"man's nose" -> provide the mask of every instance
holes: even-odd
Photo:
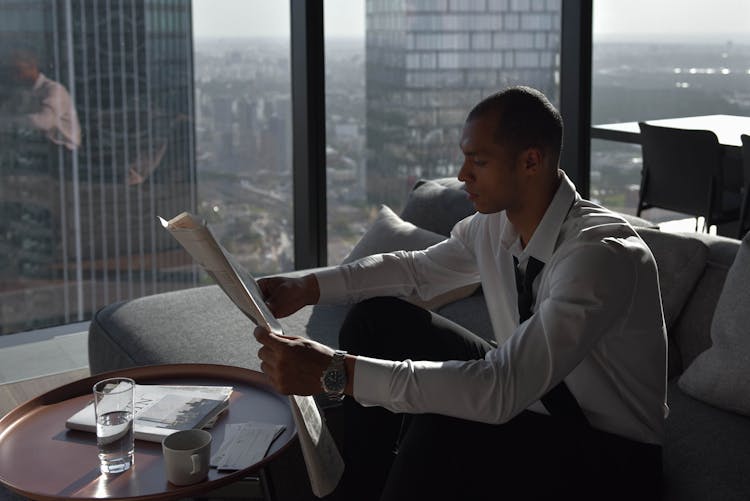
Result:
[[[462,182],[466,182],[470,175],[470,169],[469,162],[465,159],[462,164],[457,176],[458,180]]]

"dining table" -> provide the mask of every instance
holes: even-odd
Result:
[[[722,163],[723,169],[724,189],[731,192],[739,192],[743,184],[742,161],[742,149],[741,134],[750,134],[750,116],[715,114],[711,115],[690,116],[686,117],[645,120],[650,125],[691,130],[708,130],[714,133],[723,148],[724,156]],[[633,144],[640,144],[640,129],[637,121],[591,125],[590,138]]]
[[[750,134],[750,116],[716,114],[712,115],[692,116],[676,118],[669,118],[644,121],[650,125],[691,130],[708,130],[713,132],[717,137],[720,144],[724,147],[725,155],[731,158],[741,158],[741,134]],[[591,126],[591,138],[627,143],[640,144],[640,132],[638,121],[601,124]]]

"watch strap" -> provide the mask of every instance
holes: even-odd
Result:
[[[330,398],[340,400],[344,398],[344,392],[346,385],[347,376],[344,362],[347,352],[343,350],[335,350],[333,356],[329,365],[323,373],[321,377],[321,382],[326,395]],[[330,387],[328,383],[331,378],[338,383],[335,388]]]

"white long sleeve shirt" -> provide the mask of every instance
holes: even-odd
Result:
[[[31,91],[38,102],[38,108],[27,116],[32,126],[44,132],[51,142],[63,145],[70,150],[75,150],[81,144],[81,131],[76,109],[69,93],[61,84],[40,73]]]
[[[359,356],[355,365],[354,396],[362,405],[378,405],[397,412],[442,414],[487,423],[504,423],[526,409],[547,413],[539,398],[564,379],[593,427],[646,443],[662,444],[666,402],[666,337],[655,262],[650,250],[622,218],[580,197],[566,175],[528,245],[523,249],[518,235],[503,212],[473,215],[456,224],[449,239],[421,251],[380,254],[316,274],[320,288],[320,303],[351,303],[377,296],[408,296],[414,293],[425,299],[469,283],[481,282],[498,348],[489,351],[483,360],[434,362],[405,360],[392,362]],[[531,255],[546,264],[534,283],[535,299],[532,316],[519,326],[513,255],[523,268]]]

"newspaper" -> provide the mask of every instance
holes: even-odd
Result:
[[[230,396],[233,390],[232,386],[189,386],[147,385],[135,384],[134,435],[136,439],[155,442],[160,442],[167,436],[176,431],[194,428],[208,428],[228,406]],[[92,402],[66,420],[66,428],[96,433],[96,421],[94,405]]]
[[[184,212],[168,221],[160,217],[161,224],[204,269],[243,313],[254,323],[276,334],[282,334],[282,326],[266,306],[261,292],[252,276],[237,263],[231,255],[218,243],[210,230],[203,220],[192,214]],[[319,497],[327,496],[335,489],[343,473],[344,464],[337,447],[322,417],[315,401],[311,396],[299,396],[293,395],[289,397],[302,451],[313,493]]]
[[[236,471],[256,463],[264,458],[271,444],[285,429],[285,425],[251,421],[226,425],[224,439],[218,450],[210,459],[210,466],[215,468],[219,471]]]

